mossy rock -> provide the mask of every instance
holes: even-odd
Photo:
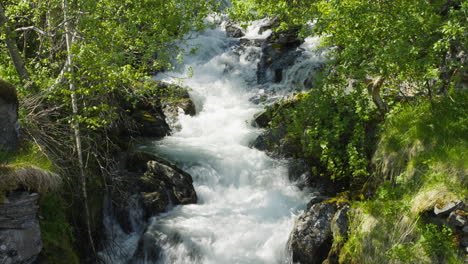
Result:
[[[15,87],[11,84],[1,79],[0,80],[0,98],[2,98],[6,103],[17,104],[18,104],[17,92],[16,91]]]

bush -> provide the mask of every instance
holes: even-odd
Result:
[[[276,115],[273,121],[273,127],[285,124],[287,129],[287,139],[301,147],[301,152],[297,155],[306,161],[311,167],[315,175],[328,177],[336,182],[341,182],[345,188],[359,189],[368,177],[370,169],[369,164],[370,157],[373,150],[373,134],[375,133],[376,117],[375,111],[361,87],[358,87],[351,91],[347,91],[334,87],[320,87],[302,95],[296,106],[286,108]]]

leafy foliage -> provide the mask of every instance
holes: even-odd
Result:
[[[466,92],[456,92],[447,97],[432,101],[401,104],[388,114],[387,119],[384,123],[380,139],[374,158],[376,169],[372,182],[378,186],[374,198],[354,203],[355,210],[360,213],[352,216],[353,222],[349,238],[340,257],[344,262],[363,263],[461,263],[452,232],[448,227],[436,225],[430,222],[425,211],[432,211],[436,204],[466,197],[468,188],[466,176],[468,164],[464,158],[467,147]]]
[[[364,83],[368,82],[367,78],[384,77],[387,93],[396,93],[409,88],[413,92],[426,92],[431,94],[430,90],[439,87],[446,89],[447,84],[456,81],[459,76],[456,70],[464,67],[454,53],[466,50],[467,38],[466,32],[467,28],[466,17],[468,13],[468,5],[465,1],[427,0],[410,1],[406,0],[387,1],[359,0],[338,0],[280,1],[241,0],[233,2],[232,17],[242,20],[266,16],[279,17],[282,23],[279,29],[303,25],[303,34],[308,35],[314,34],[322,36],[324,46],[332,47],[330,57],[335,70],[345,79],[352,78]],[[314,22],[314,27],[304,27],[309,22]]]
[[[299,155],[310,164],[315,175],[328,177],[338,182],[344,182],[348,188],[350,184],[360,186],[365,182],[369,175],[369,158],[373,150],[371,133],[375,123],[373,109],[366,97],[362,95],[363,90],[359,87],[351,91],[347,91],[333,87],[322,86],[301,96],[301,100],[292,107],[286,108],[277,114],[272,127],[286,125],[287,133],[287,139],[300,146]]]

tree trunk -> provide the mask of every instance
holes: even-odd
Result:
[[[28,83],[30,76],[25,66],[24,60],[20,54],[19,50],[14,37],[14,34],[10,26],[10,23],[8,19],[5,14],[5,10],[2,4],[0,2],[0,25],[5,31],[5,42],[11,58],[15,68],[20,78],[23,85],[28,85]]]
[[[69,87],[71,95],[72,113],[72,127],[74,132],[77,154],[78,162],[80,173],[81,190],[83,195],[85,214],[85,221],[86,221],[88,237],[91,248],[95,254],[96,253],[92,236],[92,233],[90,221],[90,214],[89,209],[86,182],[86,177],[84,167],[81,136],[80,129],[79,121],[77,120],[78,112],[78,102],[76,92],[76,86],[73,80],[69,80]],[[67,61],[67,72],[72,72],[73,58],[72,50],[71,50],[73,39],[71,33],[71,29],[70,24],[68,18],[68,0],[63,0],[62,4],[63,4],[64,21],[65,21],[64,25],[66,33]]]
[[[374,103],[382,114],[385,114],[387,110],[387,106],[385,102],[382,99],[380,95],[380,90],[385,80],[385,78],[381,76],[379,76],[371,82],[368,86],[368,90],[371,96]]]

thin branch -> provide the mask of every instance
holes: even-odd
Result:
[[[27,27],[23,27],[15,29],[15,32],[28,31],[33,30],[42,35],[49,37],[54,37],[58,35],[60,35],[58,34],[51,34],[44,31],[34,26],[29,26]],[[62,34],[64,33],[59,33]]]

